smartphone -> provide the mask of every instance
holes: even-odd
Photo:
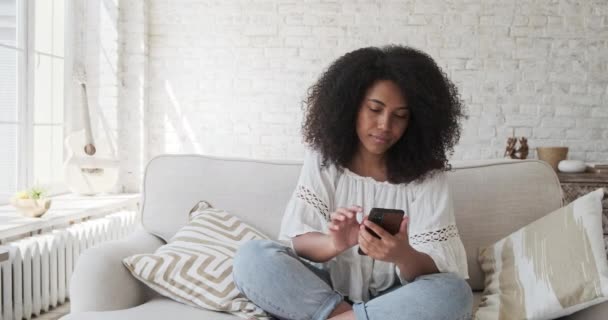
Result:
[[[388,232],[393,235],[399,232],[399,229],[404,215],[404,211],[399,209],[372,208],[368,216],[368,220],[378,225]],[[380,238],[374,231],[367,227],[365,227],[367,231],[377,238]],[[358,252],[361,255],[366,255],[359,247]]]

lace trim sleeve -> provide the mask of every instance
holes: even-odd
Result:
[[[427,232],[415,234],[410,236],[409,239],[411,245],[418,245],[426,243],[435,242],[443,242],[447,241],[452,238],[459,238],[459,234],[456,225],[452,224],[448,226],[440,229]]]
[[[329,208],[326,203],[319,198],[313,191],[302,185],[298,185],[296,193],[296,197],[302,200],[316,209],[323,217],[327,221],[329,221]]]

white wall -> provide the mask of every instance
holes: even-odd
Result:
[[[74,69],[84,66],[86,70],[86,79],[88,87],[88,99],[95,142],[109,147],[111,154],[99,154],[103,157],[114,156],[121,160],[120,173],[120,181],[117,191],[135,191],[139,189],[144,168],[148,158],[145,151],[147,146],[145,128],[147,98],[148,34],[147,1],[143,0],[114,1],[96,0],[73,0],[75,16],[74,51]],[[76,81],[72,85],[75,110],[70,129],[75,130],[82,129],[82,115],[81,92]]]
[[[119,121],[122,112],[118,97],[121,81],[119,72],[121,51],[118,44],[119,32],[118,25],[119,3],[113,1],[89,0],[72,0],[74,16],[74,40],[73,70],[75,77],[66,80],[71,80],[71,89],[73,106],[74,110],[67,124],[68,130],[80,130],[84,128],[82,117],[83,108],[81,88],[77,79],[83,78],[87,85],[88,104],[93,134],[98,150],[97,156],[107,157],[118,154],[119,140]]]
[[[121,20],[116,30],[124,30],[144,44],[141,50],[130,51],[128,41],[116,47],[121,61],[117,85],[122,89],[131,86],[116,102],[117,111],[144,123],[131,129],[127,125],[118,131],[121,155],[128,170],[122,177],[126,189],[137,189],[142,163],[161,153],[198,153],[263,158],[300,158],[303,151],[300,138],[301,103],[307,89],[330,62],[346,52],[360,47],[393,43],[415,46],[431,54],[458,86],[470,115],[453,159],[478,159],[502,157],[507,136],[528,136],[530,146],[557,145],[570,147],[569,158],[595,161],[608,160],[608,44],[608,2],[599,0],[561,1],[546,0],[388,1],[286,1],[273,0],[235,1],[151,0],[134,7],[127,1],[91,1],[87,3],[118,3]],[[121,96],[108,89],[106,100]],[[142,83],[132,86],[133,79],[144,79]],[[110,29],[109,43],[115,43]],[[129,150],[142,156],[133,158]]]

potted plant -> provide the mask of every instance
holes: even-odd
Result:
[[[10,203],[22,214],[29,217],[40,217],[49,209],[51,204],[51,200],[45,197],[45,190],[39,187],[32,187],[31,189],[23,191],[17,193],[10,199]]]

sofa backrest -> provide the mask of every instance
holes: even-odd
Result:
[[[477,259],[479,248],[492,244],[513,232],[562,206],[562,190],[556,174],[546,162],[535,160],[494,160],[490,161],[460,162],[452,164],[455,170],[447,174],[454,200],[454,209],[457,226],[467,253],[468,266],[470,279],[469,283],[474,290],[484,290],[484,277]]]
[[[302,163],[291,161],[266,161],[193,155],[162,155],[151,160],[146,169],[143,195],[142,222],[146,230],[167,241],[182,227],[187,223],[189,210],[201,200],[209,201],[214,207],[228,211],[272,237],[276,238],[285,207],[296,186]],[[477,261],[478,248],[491,244],[521,227],[560,207],[562,203],[562,193],[556,174],[547,163],[535,160],[491,160],[483,161],[454,163],[454,170],[447,174],[454,198],[456,221],[467,252],[470,278],[469,282],[474,290],[483,290],[483,275]]]
[[[151,160],[147,166],[144,181],[142,216],[142,222],[147,231],[167,241],[182,227],[188,222],[189,212],[199,201],[205,200],[216,208],[225,210],[237,216],[266,234],[275,238],[278,234],[282,215],[288,201],[296,186],[301,166],[300,162],[278,161],[262,161],[246,159],[225,158],[197,155],[162,155]]]

